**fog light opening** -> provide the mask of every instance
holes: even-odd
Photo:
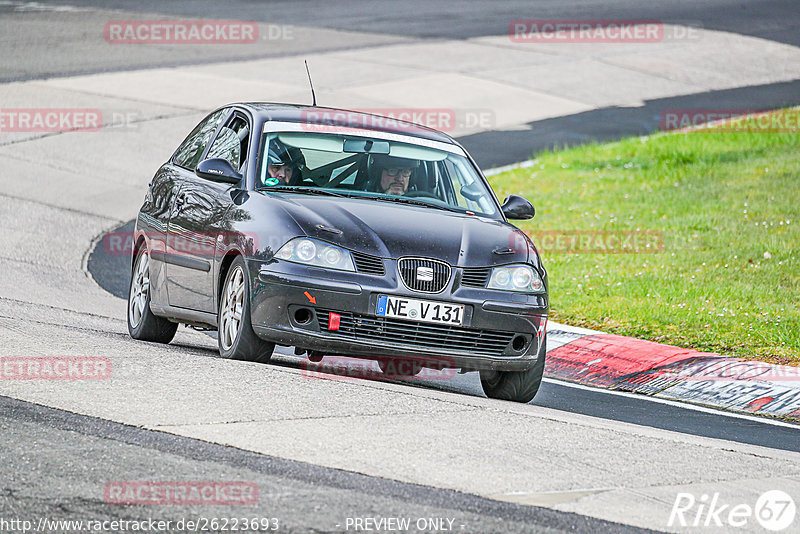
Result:
[[[300,308],[295,311],[294,316],[295,322],[302,325],[307,324],[312,321],[313,314],[311,310],[307,308]]]
[[[518,335],[513,338],[512,343],[512,347],[514,351],[522,351],[525,347],[527,345],[527,341],[526,336]]]

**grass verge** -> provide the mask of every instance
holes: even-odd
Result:
[[[756,123],[744,122],[744,131],[734,132],[729,128],[711,128],[681,133],[664,133],[607,144],[596,144],[539,154],[531,166],[502,173],[489,178],[499,198],[512,194],[526,196],[537,208],[536,218],[517,225],[534,237],[550,276],[552,320],[720,354],[778,363],[800,364],[800,134],[797,129],[798,109],[774,112],[777,124],[794,124],[793,132],[781,133],[760,131]],[[625,236],[633,236],[645,245],[636,252],[622,244]],[[652,246],[655,235],[662,246]],[[623,253],[602,253],[613,248]]]

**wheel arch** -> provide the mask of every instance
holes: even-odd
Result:
[[[221,300],[221,296],[226,278],[232,264],[238,256],[244,258],[244,256],[238,249],[232,248],[226,252],[222,259],[217,280],[216,299],[216,308],[219,308]]]
[[[131,271],[134,268],[136,259],[139,253],[139,251],[146,247],[146,240],[144,234],[140,234],[136,239],[133,246],[132,250],[131,259]]]

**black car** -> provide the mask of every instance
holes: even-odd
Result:
[[[151,180],[136,223],[128,314],[129,333],[134,339],[170,343],[179,323],[217,331],[221,356],[267,363],[276,344],[297,347],[296,352],[317,360],[324,355],[343,355],[378,360],[382,370],[400,362],[413,364],[395,367],[412,376],[423,367],[445,367],[478,372],[488,397],[529,402],[541,384],[546,348],[545,328],[549,310],[546,272],[533,242],[506,219],[529,219],[535,208],[522,197],[510,196],[501,207],[475,162],[457,142],[445,134],[418,125],[350,111],[281,104],[249,103],[226,106],[211,113],[195,128]]]

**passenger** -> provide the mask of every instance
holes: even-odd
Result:
[[[416,168],[419,167],[420,162],[417,160],[384,155],[374,155],[372,158],[371,173],[373,177],[373,185],[372,189],[385,194],[401,196],[407,192],[411,178]]]
[[[288,147],[277,139],[272,139],[269,144],[268,153],[267,175],[264,179],[264,185],[287,185],[301,180],[301,168],[305,163],[302,153],[298,148],[292,147]]]

